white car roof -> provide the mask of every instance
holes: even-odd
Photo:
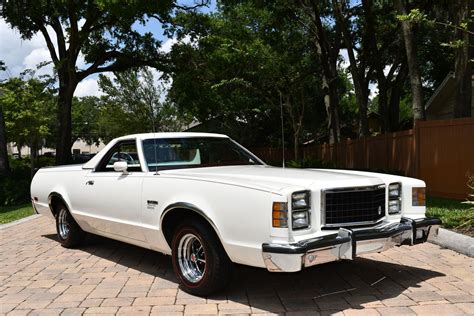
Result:
[[[199,137],[211,137],[228,138],[228,136],[223,134],[209,133],[186,132],[159,132],[155,133],[146,133],[127,135],[114,139],[115,140],[120,140],[134,138],[141,140],[147,139],[162,138],[166,138]]]
[[[182,138],[203,137],[207,137],[228,138],[228,136],[222,134],[206,133],[184,132],[169,132],[171,133],[163,132],[158,132],[156,133],[146,133],[126,135],[121,137],[116,138],[111,141],[97,154],[90,160],[83,165],[83,169],[94,169],[95,167],[100,161],[110,148],[114,146],[118,141],[130,139],[136,139],[141,140],[159,138]]]

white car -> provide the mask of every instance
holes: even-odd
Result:
[[[265,268],[273,272],[294,272],[310,266],[343,259],[353,259],[360,254],[383,251],[395,245],[412,245],[425,242],[430,231],[435,232],[441,223],[438,219],[425,218],[425,182],[416,179],[384,174],[343,170],[297,169],[271,167],[234,141],[225,135],[201,133],[152,133],[125,136],[113,140],[104,149],[85,164],[40,169],[32,179],[31,196],[35,211],[55,218],[58,237],[64,247],[76,247],[82,242],[87,232],[111,238],[171,255],[173,267],[185,291],[204,296],[226,286],[234,263]]]

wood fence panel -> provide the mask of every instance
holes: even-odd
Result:
[[[467,182],[467,173],[474,173],[474,118],[463,119],[421,122],[416,125],[416,132],[419,136],[419,164],[418,177],[426,181],[428,194],[460,199],[465,199],[468,193]]]
[[[426,182],[428,193],[433,196],[461,199],[465,199],[468,193],[467,182],[467,172],[474,174],[474,117],[461,119],[418,122],[415,129],[360,139],[343,141],[335,145],[326,144],[312,145],[302,149],[303,157],[335,163],[338,168],[345,169],[381,170],[421,179]],[[254,152],[264,160],[271,161],[279,156],[281,162],[281,149],[255,149]],[[291,151],[287,151],[287,157],[294,157]]]

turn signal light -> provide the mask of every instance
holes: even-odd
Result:
[[[413,187],[415,188],[412,188],[412,205],[415,206],[426,206],[426,189],[425,187],[421,187],[417,188]]]
[[[287,228],[288,226],[288,203],[282,202],[273,202],[272,211],[272,226],[276,228]]]

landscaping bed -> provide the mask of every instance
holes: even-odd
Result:
[[[466,203],[462,203],[462,201],[440,198],[428,197],[427,202],[427,210],[426,215],[429,217],[434,217],[439,218],[442,220],[444,228],[452,230],[459,233],[474,237],[474,211],[473,206]]]
[[[4,224],[23,218],[34,214],[34,211],[31,205],[32,204],[22,204],[24,205],[12,206],[8,206],[0,207],[0,224]]]

